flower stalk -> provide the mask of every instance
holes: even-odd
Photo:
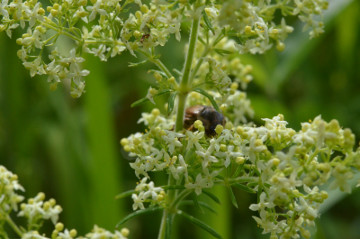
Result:
[[[196,42],[197,42],[198,31],[200,19],[201,14],[195,14],[192,24],[189,42],[189,46],[184,66],[182,77],[180,82],[179,91],[177,113],[175,128],[176,131],[180,131],[183,127],[183,122],[186,98],[191,88],[191,80],[190,76],[192,63],[195,51]]]

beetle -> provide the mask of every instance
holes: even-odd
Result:
[[[226,121],[223,115],[210,106],[199,105],[195,105],[195,106],[190,107],[185,110],[184,124],[183,124],[185,129],[193,131],[195,130],[194,125],[193,125],[196,120],[200,120],[202,122],[205,129],[205,132],[207,136],[215,136],[216,134],[215,129],[217,125],[225,125]]]

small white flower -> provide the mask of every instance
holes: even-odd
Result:
[[[176,147],[181,147],[182,145],[178,138],[184,137],[186,136],[180,133],[177,133],[173,131],[171,131],[165,130],[166,134],[167,135],[162,136],[162,138],[167,144],[169,153],[172,154],[174,153]]]
[[[144,198],[149,198],[151,195],[152,200],[155,201],[157,200],[158,194],[159,193],[163,190],[162,189],[161,187],[154,187],[154,182],[151,181],[147,186],[149,187],[147,189],[145,193],[144,191]]]
[[[39,75],[46,74],[42,60],[40,57],[37,57],[34,61],[30,62],[24,62],[23,64],[26,69],[30,70],[30,74],[32,78],[33,77],[37,74]]]
[[[134,202],[133,205],[133,207],[132,205],[134,211],[138,209],[138,208],[142,210],[143,209],[145,208],[143,204],[144,200],[136,194],[132,194],[132,198]]]
[[[273,208],[274,206],[274,204],[272,202],[266,201],[267,197],[265,192],[262,192],[260,196],[260,200],[258,204],[251,204],[249,208],[250,209],[253,211],[258,211],[263,210],[267,208]]]
[[[47,237],[40,235],[38,231],[29,231],[27,232],[22,235],[22,239],[48,239]]]
[[[97,14],[103,15],[107,15],[107,12],[103,9],[101,8],[102,2],[102,0],[97,0],[95,4],[92,6],[87,6],[86,9],[91,12],[89,16],[89,20],[90,22],[94,20]]]
[[[184,186],[189,189],[194,189],[196,194],[199,195],[201,194],[203,188],[207,188],[209,186],[209,182],[207,178],[203,178],[201,174],[198,174],[194,183],[189,183]]]

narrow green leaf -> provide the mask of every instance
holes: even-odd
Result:
[[[150,100],[146,97],[143,98],[138,100],[131,104],[131,107],[135,107],[139,105],[148,101]],[[160,93],[155,94],[154,97],[155,97],[171,92],[171,90],[167,89],[163,90],[158,92]]]
[[[208,204],[204,202],[200,201],[198,201],[199,206],[204,208],[216,214],[216,211]],[[185,200],[179,203],[182,206],[186,206],[190,205],[194,206],[194,201],[189,200]]]
[[[132,63],[131,61],[128,65],[130,67],[135,67],[143,64],[147,62],[147,60],[144,60],[144,61]]]
[[[146,97],[143,98],[138,100],[131,104],[131,107],[135,107],[139,105],[148,101],[150,100]]]
[[[175,68],[174,67],[173,72],[174,72],[179,76],[181,77],[182,76],[182,72]],[[179,83],[179,79],[177,78],[175,78],[178,83]]]
[[[148,73],[155,73],[155,72],[160,74],[162,76],[167,79],[169,77],[166,75],[167,74],[162,71],[153,69],[150,69],[149,71],[148,69]]]
[[[193,192],[192,195],[193,202],[195,207],[202,213],[204,213],[204,212],[200,206],[197,195]]]
[[[210,20],[207,15],[205,11],[202,12],[204,21],[206,25],[211,31],[214,35],[215,33],[215,31],[212,25]]]
[[[244,166],[244,164],[242,164],[238,166],[235,171],[232,177],[236,177],[241,173]]]
[[[256,191],[249,187],[242,184],[236,183],[231,185],[234,186],[246,192],[252,193],[256,193]]]
[[[205,46],[207,45],[205,40],[200,37],[198,37],[198,39],[200,42],[201,43]]]
[[[203,190],[202,189],[202,193],[204,193],[204,195],[208,196],[210,198],[215,202],[219,204],[221,204],[219,199],[213,194],[207,191]]]
[[[122,199],[126,197],[131,196],[134,192],[135,194],[135,190],[130,190],[126,191],[115,196],[115,199]]]
[[[226,50],[218,48],[214,49],[214,51],[220,55],[224,56],[225,55],[232,54],[233,52]]]
[[[170,94],[170,95],[168,99],[168,108],[167,112],[169,116],[172,112],[174,108],[174,103],[176,98],[177,92],[173,92],[171,93]]]
[[[148,208],[141,210],[136,211],[128,215],[119,222],[117,223],[116,228],[117,228],[122,224],[135,217],[141,215],[154,212],[160,210],[164,209],[160,207],[151,207],[149,208]]]
[[[217,238],[221,239],[222,237],[211,227],[200,220],[180,210],[178,210],[177,214],[180,215],[181,215],[187,219],[194,224],[198,226],[206,231],[210,234]]]
[[[232,204],[236,207],[234,208],[238,208],[238,206],[237,201],[231,186],[228,186],[227,188],[229,192]]]
[[[203,89],[201,88],[196,88],[192,90],[196,92],[197,92],[203,95],[209,99],[214,108],[218,111],[220,111],[220,110],[216,102],[212,96]]]

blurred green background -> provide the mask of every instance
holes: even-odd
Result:
[[[25,196],[32,197],[40,191],[45,191],[47,198],[54,197],[64,210],[60,218],[67,228],[76,228],[82,236],[96,224],[112,231],[116,223],[125,215],[131,212],[132,199],[115,200],[115,195],[135,187],[137,179],[129,166],[129,161],[119,145],[120,139],[143,129],[137,122],[141,112],[151,110],[152,104],[146,104],[137,108],[130,108],[130,104],[145,95],[149,84],[148,65],[128,69],[128,62],[137,61],[127,53],[105,63],[91,57],[87,58],[86,67],[92,71],[86,82],[86,93],[79,99],[72,99],[63,85],[54,92],[50,91],[45,77],[31,78],[15,54],[19,47],[15,44],[16,34],[10,39],[2,32],[0,40],[0,163],[18,175],[21,183],[26,189]],[[326,33],[317,39],[309,40],[307,33],[302,33],[301,26],[288,38],[285,52],[271,51],[262,56],[241,56],[243,63],[253,64],[254,78],[247,91],[255,112],[255,122],[260,123],[260,119],[282,113],[290,126],[298,130],[301,123],[321,114],[325,120],[338,119],[342,126],[352,129],[359,141],[360,134],[360,1],[333,0],[325,17]],[[235,192],[240,209],[233,208],[222,188],[215,188],[223,201],[216,214],[203,216],[201,212],[193,212],[213,226],[226,238],[267,238],[256,225],[248,208],[254,198],[240,191]],[[324,239],[355,239],[360,238],[360,191],[355,189],[351,195],[341,195],[334,205],[325,209],[317,224],[313,238]],[[125,224],[131,231],[130,238],[156,238],[160,221],[160,213],[138,217]],[[174,238],[208,238],[212,237],[178,217]],[[172,40],[160,53],[170,67],[182,68],[182,50]]]

